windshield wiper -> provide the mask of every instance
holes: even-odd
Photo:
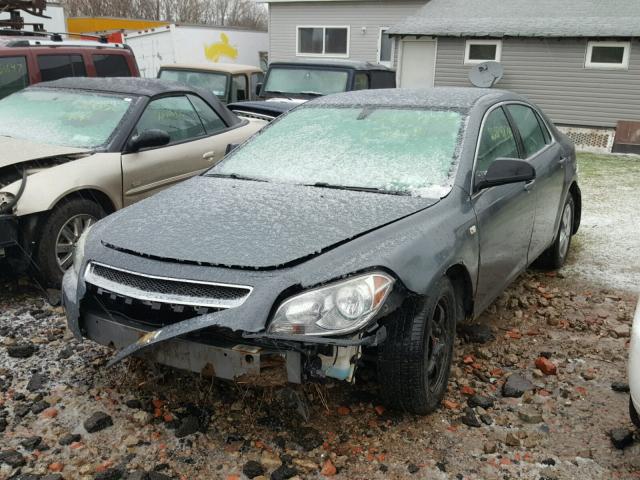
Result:
[[[345,185],[339,185],[331,184],[324,182],[318,182],[311,184],[305,184],[305,186],[309,186],[323,188],[356,191],[375,193],[382,194],[404,196],[411,195],[407,192],[403,191],[399,191],[387,190],[374,187],[368,187]]]
[[[314,96],[323,96],[324,94],[319,92],[313,91],[303,91],[299,94]]]
[[[259,178],[232,173],[227,174],[223,173],[207,173],[206,176],[220,178],[229,178],[237,180],[242,180],[262,182],[267,182],[267,180]]]

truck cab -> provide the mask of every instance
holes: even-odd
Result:
[[[246,65],[220,63],[213,65],[196,65],[176,64],[161,66],[158,75],[160,79],[180,82],[194,88],[200,88],[216,95],[221,102],[225,104],[235,102],[239,102],[258,99],[257,92],[264,79],[264,72],[258,67]]]
[[[256,93],[261,97],[263,101],[229,103],[228,107],[239,115],[271,120],[299,104],[320,96],[347,91],[369,89],[396,88],[396,71],[382,65],[359,61],[332,59],[306,59],[271,63],[265,76],[264,83]]]

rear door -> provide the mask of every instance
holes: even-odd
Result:
[[[523,158],[532,164],[536,170],[535,189],[536,211],[535,220],[528,261],[532,262],[554,241],[556,226],[556,220],[560,213],[563,194],[565,173],[561,147],[557,142],[553,142],[550,133],[537,114],[530,106],[523,104],[510,104],[505,107],[519,133],[523,148]]]
[[[480,252],[476,308],[481,312],[527,265],[527,256],[535,217],[535,198],[530,185],[519,183],[497,186],[473,192],[472,201],[477,217],[477,232],[479,236]],[[481,179],[493,161],[499,158],[520,158],[520,152],[516,136],[502,107],[498,106],[489,112],[485,117],[479,138],[474,169],[474,179]]]
[[[199,97],[192,95],[178,95],[155,99],[149,103],[131,134],[132,137],[146,130],[158,129],[167,132],[171,139],[169,145],[144,150],[134,153],[123,153],[122,158],[123,180],[123,204],[128,205],[151,195],[164,188],[197,174],[210,167],[222,159],[230,137],[227,125],[207,103]]]

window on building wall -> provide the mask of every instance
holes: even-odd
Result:
[[[378,51],[378,63],[386,66],[391,67],[393,62],[393,38],[391,38],[387,32],[387,28],[381,28],[380,33]]]
[[[349,44],[349,27],[317,26],[299,26],[297,29],[298,34],[297,47],[297,55],[305,55],[348,56]]]
[[[587,49],[585,65],[586,68],[596,68],[627,69],[629,65],[630,42],[612,42],[590,41],[587,45]]]
[[[467,40],[466,43],[464,63],[467,64],[476,64],[488,61],[495,61],[499,62],[501,60],[502,40]]]

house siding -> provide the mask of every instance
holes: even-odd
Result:
[[[381,27],[389,27],[415,12],[424,4],[424,0],[400,0],[396,1],[378,0],[352,2],[311,2],[269,3],[270,61],[287,61],[296,57],[296,27],[302,25],[335,26],[350,25],[349,59],[373,62],[377,62],[378,53],[379,31]],[[362,27],[366,27],[366,33],[362,34]]]
[[[631,41],[629,70],[584,69],[587,39],[528,39],[506,38],[503,41],[501,62],[504,66],[505,74],[498,86],[524,95],[537,104],[558,124],[595,127],[615,127],[618,120],[640,121],[640,41]],[[469,86],[468,73],[471,66],[464,64],[465,38],[438,37],[438,42],[435,81],[436,86]]]

